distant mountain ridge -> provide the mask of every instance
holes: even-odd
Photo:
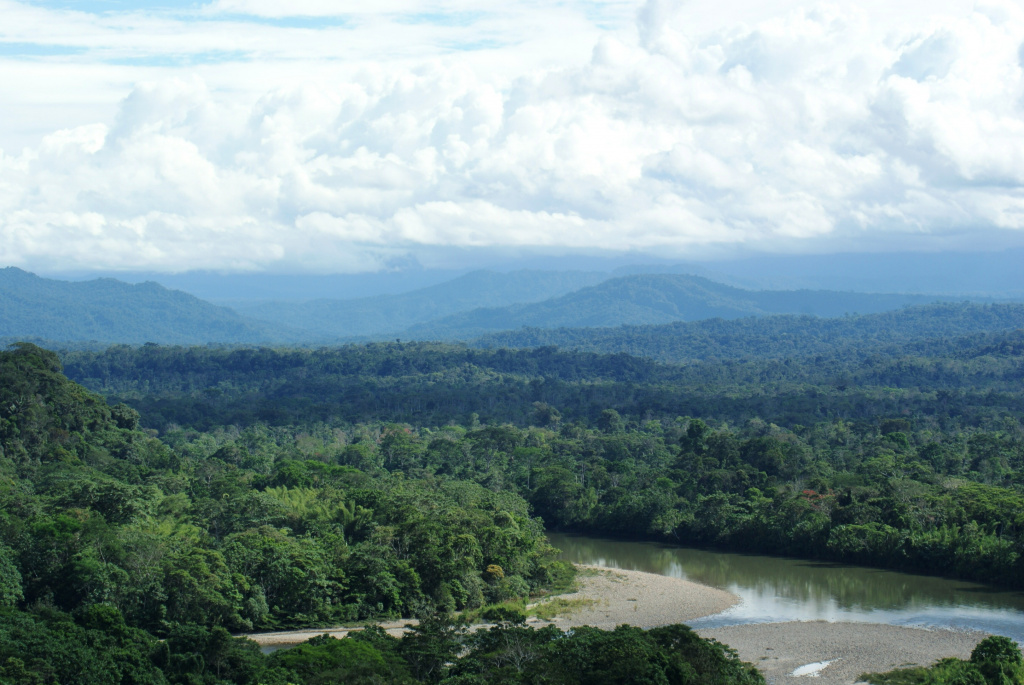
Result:
[[[403,335],[414,339],[469,339],[492,332],[526,327],[542,329],[608,327],[624,325],[647,325],[715,318],[729,319],[778,314],[805,314],[822,317],[833,317],[851,313],[867,314],[951,299],[926,295],[872,294],[825,291],[751,291],[724,285],[699,276],[673,274],[637,274],[606,280],[596,285],[535,304],[517,304],[505,307],[472,310],[410,327]]]
[[[520,270],[508,273],[478,270],[445,282],[405,293],[354,299],[320,299],[303,302],[277,301],[234,304],[236,311],[259,320],[306,331],[319,338],[353,338],[363,336],[392,336],[413,325],[457,313],[482,307],[494,307],[541,301],[599,283],[611,276],[604,272]]]
[[[611,278],[607,272],[524,271],[505,273],[478,271],[407,293],[349,300],[267,303],[244,308],[243,314],[152,282],[133,285],[112,279],[72,282],[47,279],[12,267],[0,270],[0,340],[39,340],[79,345],[83,343],[238,344],[329,344],[372,339],[469,340],[506,331],[486,344],[505,339],[512,346],[523,344],[515,332],[527,327],[533,339],[575,340],[574,345],[590,336],[621,348],[623,332],[608,333],[615,326],[646,326],[712,319],[732,319],[789,314],[830,317],[886,311],[948,299],[925,295],[873,294],[820,291],[752,291],[726,285],[701,277],[682,274],[635,274]],[[566,329],[558,335],[540,335],[535,331]],[[646,336],[645,331],[633,331],[631,335]]]
[[[959,297],[1024,298],[1024,248],[1003,241],[1017,241],[1000,231],[999,248],[977,251],[958,249],[936,252],[856,252],[800,254],[749,253],[721,259],[701,260],[648,254],[592,251],[587,254],[542,254],[482,248],[458,248],[437,266],[424,265],[408,255],[387,260],[380,270],[362,273],[230,272],[199,270],[171,274],[150,271],[106,272],[79,269],[45,274],[50,278],[77,281],[107,276],[132,283],[155,281],[171,289],[182,290],[213,303],[233,307],[241,301],[348,299],[409,292],[448,281],[479,268],[506,273],[522,270],[601,272],[611,277],[643,273],[693,274],[749,290],[819,290],[873,293],[915,293]]]
[[[71,282],[47,279],[14,267],[0,268],[0,338],[33,338],[57,341],[88,341],[134,343],[155,342],[170,344],[241,343],[283,342],[297,339],[294,332],[246,318],[227,308],[219,307],[181,291],[169,290],[151,281],[134,285],[108,278],[82,282]]]

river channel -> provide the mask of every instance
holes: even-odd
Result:
[[[562,551],[562,558],[575,563],[648,572],[690,580],[738,594],[742,601],[727,612],[690,622],[692,628],[708,628],[753,623],[802,620],[850,621],[909,626],[968,628],[1007,636],[1024,645],[1024,593],[1000,591],[974,583],[838,564],[784,558],[711,551],[652,543],[620,541],[548,532],[548,539]]]

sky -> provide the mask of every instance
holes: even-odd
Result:
[[[377,0],[240,0],[137,2],[126,0],[0,0],[0,263],[45,272],[211,270],[291,273],[359,273],[415,264],[449,268],[483,254],[624,254],[671,259],[708,259],[750,254],[993,250],[1024,245],[1024,6],[1011,0],[826,3],[791,0],[608,0]]]

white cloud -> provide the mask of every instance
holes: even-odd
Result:
[[[102,51],[207,50],[226,21],[242,28],[227,41],[233,48],[267,55],[247,61],[139,72],[113,66],[105,79],[160,76],[135,82],[110,115],[54,128],[20,152],[0,152],[0,262],[55,268],[153,269],[286,267],[331,270],[374,269],[399,254],[438,246],[642,250],[666,256],[714,246],[814,250],[853,243],[928,247],[975,229],[1024,231],[1024,13],[1011,2],[968,8],[952,3],[895,18],[872,0],[857,7],[786,2],[769,12],[762,2],[745,9],[744,23],[671,0],[651,0],[638,10],[635,26],[598,26],[622,14],[622,4],[608,6],[597,22],[579,8],[446,2],[431,8],[440,13],[472,12],[465,24],[410,20],[411,5],[399,0],[366,14],[336,3],[223,0],[200,10],[204,21],[141,14],[110,18],[2,3],[17,19],[5,35],[21,40],[41,33]],[[368,33],[342,48],[331,42],[359,33],[345,26],[313,30],[241,22],[236,15],[279,17],[286,6],[290,16],[350,15]],[[512,21],[499,32],[506,45],[453,55],[439,44],[497,26],[496,16]],[[552,41],[564,17],[565,45],[532,56],[533,45]],[[95,63],[72,60],[73,72],[104,79]],[[37,78],[56,62],[26,61]],[[55,102],[55,84],[36,87]],[[381,26],[398,32],[382,40]]]

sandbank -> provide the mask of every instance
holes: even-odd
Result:
[[[559,596],[563,601],[583,600],[586,604],[557,618],[552,622],[560,628],[588,625],[605,629],[611,629],[623,623],[645,628],[681,623],[722,612],[739,602],[739,597],[729,592],[681,579],[643,572],[581,565],[580,588],[578,592]]]
[[[979,632],[894,626],[882,624],[810,621],[751,624],[696,630],[703,637],[715,639],[736,649],[741,659],[754,664],[764,674],[770,684],[845,685],[855,683],[861,674],[915,665],[927,666],[944,657],[968,658],[973,648],[987,634]],[[548,599],[568,607],[549,622],[532,617],[527,624],[538,627],[552,623],[562,629],[585,625],[608,629],[624,624],[647,628],[690,621],[724,611],[741,600],[734,594],[686,580],[636,571],[582,566],[578,591]],[[265,648],[294,645],[324,633],[340,638],[358,628],[342,627],[246,635]],[[399,620],[378,624],[393,635],[399,636],[416,620]]]
[[[931,665],[942,657],[968,658],[975,645],[988,634],[980,632],[895,626],[882,624],[809,621],[753,624],[698,630],[702,637],[713,638],[737,650],[741,659],[753,663],[773,685],[791,684],[814,685],[845,685],[857,682],[860,675],[869,672],[882,672],[902,667]],[[830,662],[822,668],[808,668],[810,675],[792,676],[793,672],[801,667]]]

